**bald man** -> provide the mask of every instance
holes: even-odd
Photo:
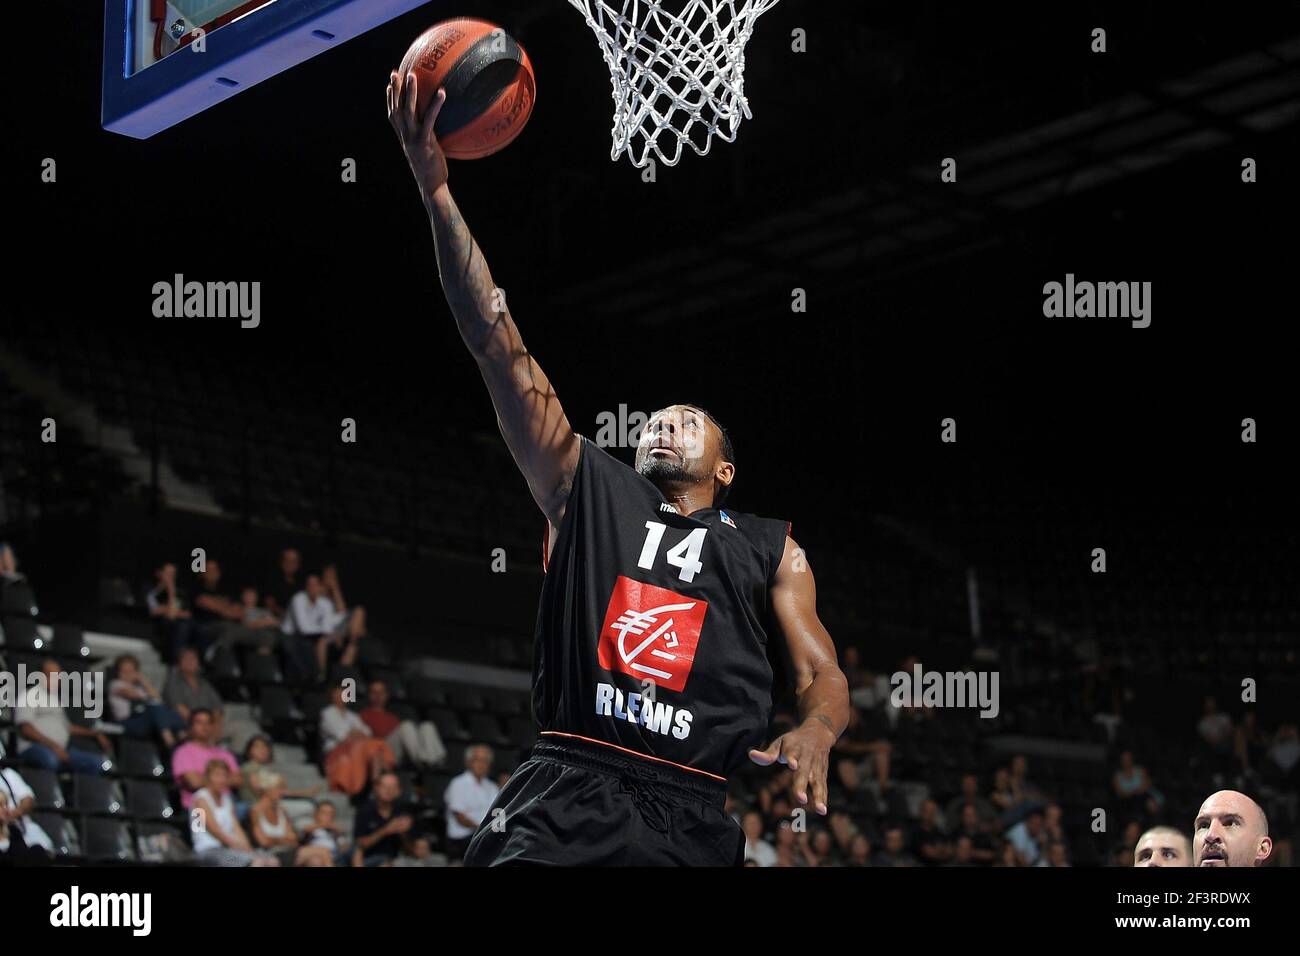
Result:
[[[1262,809],[1254,800],[1237,791],[1223,790],[1213,794],[1202,804],[1194,823],[1194,865],[1198,867],[1243,867],[1262,866],[1271,854],[1273,843],[1268,834],[1267,819]]]
[[[1139,837],[1134,853],[1134,867],[1190,867],[1192,863],[1191,844],[1187,836],[1175,828],[1167,826],[1158,826],[1148,830]]]

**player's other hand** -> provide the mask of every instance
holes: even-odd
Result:
[[[429,104],[423,116],[417,116],[418,78],[414,73],[408,73],[404,79],[393,70],[387,90],[388,117],[398,136],[414,175],[426,195],[430,195],[447,183],[448,173],[446,158],[435,136],[435,124],[446,98],[445,90],[439,89]]]
[[[764,750],[753,749],[748,753],[752,761],[762,767],[778,763],[788,765],[794,775],[792,792],[801,805],[808,805],[810,789],[816,813],[827,815],[827,778],[830,748],[836,739],[829,729],[815,719],[778,737]]]

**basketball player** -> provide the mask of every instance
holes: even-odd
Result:
[[[1137,842],[1134,854],[1134,867],[1190,867],[1192,863],[1191,845],[1187,837],[1175,828],[1167,826],[1157,826],[1143,833]]]
[[[459,330],[487,385],[506,442],[547,522],[543,553],[546,572],[535,635],[533,714],[542,734],[531,756],[514,773],[468,847],[466,864],[610,864],[743,865],[744,833],[724,810],[726,775],[746,760],[790,766],[796,800],[825,816],[828,752],[848,723],[849,693],[830,638],[817,616],[814,580],[784,522],[720,509],[737,470],[727,432],[699,405],[675,405],[656,413],[644,427],[633,470],[574,432],[546,376],[526,347],[508,310],[496,310],[495,282],[449,190],[447,165],[433,128],[446,96],[440,89],[422,118],[416,115],[416,76],[393,74],[388,90],[388,112],[419,185],[432,226],[443,287]],[[800,724],[760,749],[772,706],[773,669],[767,652],[778,649],[786,655],[798,700]]]
[[[1245,867],[1262,866],[1271,854],[1272,840],[1268,833],[1268,823],[1262,808],[1252,799],[1238,791],[1224,790],[1212,794],[1201,806],[1194,823],[1194,865],[1198,867]]]

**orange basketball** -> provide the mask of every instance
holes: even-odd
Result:
[[[499,26],[479,19],[459,18],[440,22],[426,31],[409,48],[398,71],[402,82],[410,71],[417,75],[417,115],[422,116],[439,88],[446,88],[447,98],[434,128],[440,144],[449,159],[477,159],[493,154],[517,138],[529,119],[537,96],[533,68],[525,50]]]

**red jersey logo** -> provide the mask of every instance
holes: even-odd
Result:
[[[683,596],[672,591],[619,576],[609,603],[598,644],[598,658],[601,668],[630,675],[640,681],[652,680],[656,685],[678,692],[682,691],[690,674],[708,604],[702,600]]]

